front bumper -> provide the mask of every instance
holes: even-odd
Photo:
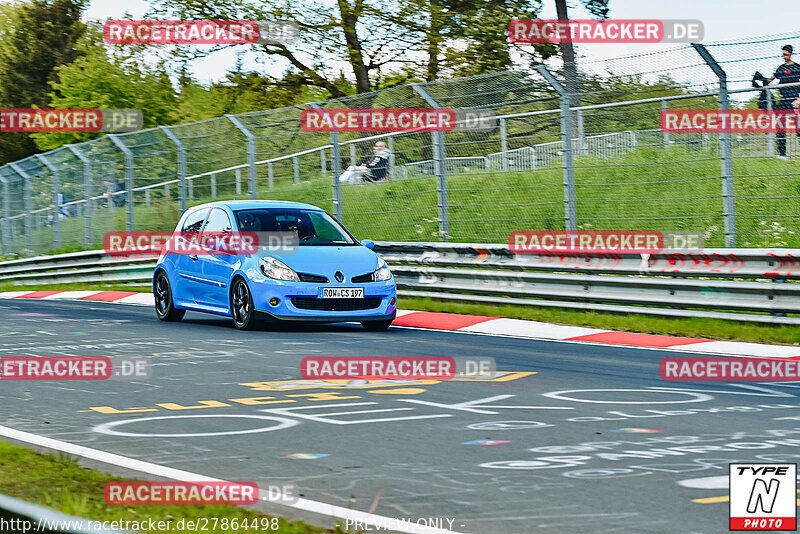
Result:
[[[291,320],[329,322],[338,322],[390,320],[395,318],[397,302],[395,280],[357,284],[342,284],[338,287],[364,287],[364,298],[380,299],[376,307],[365,309],[336,311],[299,308],[292,303],[292,299],[300,297],[317,299],[321,287],[337,287],[336,285],[299,282],[285,282],[269,280],[264,282],[252,281],[250,287],[255,310],[259,312],[280,320]],[[269,303],[272,298],[280,299],[276,307]]]
[[[327,317],[292,316],[279,316],[264,310],[255,310],[266,315],[273,319],[291,321],[320,322],[351,322],[374,321],[381,321],[385,320],[392,321],[396,318],[396,312],[383,316],[367,315],[369,316],[347,316]]]

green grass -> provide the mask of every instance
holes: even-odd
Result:
[[[114,477],[93,469],[82,467],[76,459],[63,455],[44,454],[19,446],[0,441],[0,493],[57,510],[67,514],[98,521],[148,521],[172,520],[173,529],[167,532],[183,532],[173,528],[179,519],[194,520],[201,518],[223,518],[250,521],[271,517],[242,507],[218,505],[208,506],[165,506],[157,505],[135,506],[109,505],[104,502],[103,489],[107,482],[133,479]],[[343,531],[315,527],[303,523],[280,519],[278,532],[289,534],[318,534]],[[235,530],[212,529],[210,523],[208,532],[222,533],[235,532],[249,532],[243,529]]]
[[[699,231],[707,234],[706,247],[718,247],[724,244],[719,155],[674,145],[669,149],[644,147],[620,157],[608,159],[577,157],[575,173],[578,223],[581,229],[602,230],[630,230]],[[447,179],[451,241],[505,243],[512,230],[563,229],[563,169],[550,168],[533,172],[488,172],[478,169],[461,169],[461,174],[450,172]],[[800,204],[792,199],[778,199],[800,195],[800,180],[796,161],[741,157],[734,159],[735,189],[736,201],[739,246],[750,247],[780,246],[800,247],[800,237],[793,229],[796,217],[800,217]],[[362,186],[342,186],[344,222],[357,237],[393,241],[438,241],[437,178],[425,176]],[[275,188],[267,191],[266,168],[258,168],[259,197],[312,203],[333,212],[331,180],[309,166],[299,185],[287,178],[275,179]],[[153,190],[149,208],[138,201],[134,219],[138,230],[172,230],[178,217],[175,186],[167,199],[163,190]],[[95,243],[100,246],[104,232],[125,229],[126,209],[99,208],[94,218]],[[62,252],[84,248],[84,223],[82,218],[62,220]],[[52,226],[34,231],[34,247],[38,253],[54,251]],[[209,190],[198,182],[192,205],[208,201]],[[218,186],[218,199],[234,198],[232,186]],[[13,251],[26,247],[23,237],[13,239]],[[776,213],[783,217],[767,217]]]

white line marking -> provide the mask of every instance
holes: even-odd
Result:
[[[115,303],[124,304],[143,305],[150,306],[154,306],[154,297],[152,293],[139,293],[139,294],[127,296],[116,300]]]
[[[77,300],[87,296],[94,295],[98,293],[98,291],[63,291],[55,294],[43,297],[41,300]]]
[[[62,452],[164,478],[187,482],[223,482],[223,480],[172,468],[70,443],[18,430],[0,425],[0,436]],[[293,504],[281,503],[281,505],[344,520],[348,519],[371,524],[386,524],[391,518],[301,498]],[[459,532],[413,524],[405,524],[405,528],[397,531],[412,534],[459,534]],[[259,487],[259,491],[267,492]]]
[[[33,292],[31,291],[33,290],[30,290],[26,291],[20,291],[4,292],[0,292],[0,299],[12,299],[19,296]]]
[[[138,418],[109,422],[93,427],[91,431],[112,435],[131,437],[198,437],[232,435],[258,433],[283,429],[298,425],[297,421],[291,419],[256,415],[240,415],[222,414],[210,415],[206,414],[196,415],[178,415]],[[118,426],[147,421],[173,419],[184,419],[187,418],[240,418],[279,421],[277,425],[246,430],[200,433],[175,433],[171,434],[155,433],[139,433],[114,430]]]
[[[574,337],[600,333],[608,333],[612,331],[607,330],[574,326],[559,325],[535,321],[501,318],[486,321],[458,329],[463,332],[498,334],[516,337],[563,340]]]

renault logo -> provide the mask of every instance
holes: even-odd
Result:
[[[335,277],[337,281],[341,283],[342,282],[344,281],[344,276],[342,272],[338,271],[335,273]]]

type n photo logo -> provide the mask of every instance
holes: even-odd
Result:
[[[796,527],[797,464],[729,463],[729,479],[730,499],[729,526],[730,530],[775,531],[795,531]]]

